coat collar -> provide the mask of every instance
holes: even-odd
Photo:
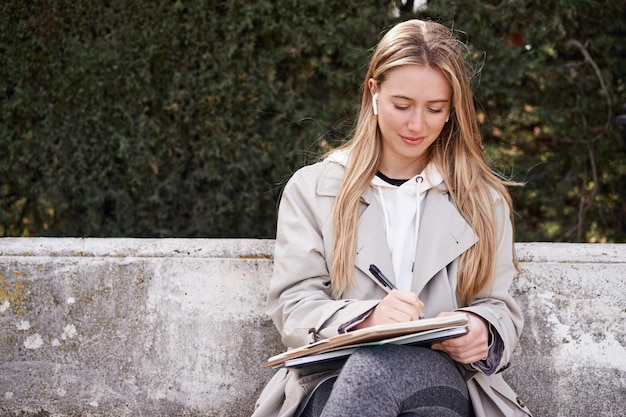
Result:
[[[471,227],[460,214],[452,202],[446,189],[440,187],[428,191],[422,216],[415,257],[415,264],[413,276],[413,291],[419,294],[431,278],[476,243],[477,237]],[[382,209],[375,198],[373,189],[369,186],[361,196],[362,204],[357,233],[357,246],[356,267],[368,276],[372,276],[368,269],[371,264],[377,265],[391,280],[395,282],[390,251],[386,242]],[[324,170],[323,180],[318,183],[317,191],[318,195],[335,197],[344,175],[344,168],[338,163],[328,162],[328,168]]]
[[[415,257],[412,290],[418,294],[435,275],[472,246],[478,240],[474,232],[449,199],[448,194],[440,192],[437,188],[428,192],[422,216]],[[364,272],[369,275],[369,264],[375,264],[395,283],[391,255],[386,242],[386,236],[382,219],[383,217],[381,206],[374,200],[364,211],[359,220],[357,235],[358,245],[357,249],[356,266]]]
[[[419,294],[430,279],[440,270],[444,268],[477,242],[477,237],[470,226],[461,215],[450,199],[449,194],[435,189],[428,192],[421,221],[415,257],[415,262],[413,280],[413,290]]]

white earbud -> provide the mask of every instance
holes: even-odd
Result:
[[[378,93],[375,93],[372,97],[372,101],[373,111],[374,115],[378,115],[377,101],[378,97]]]
[[[447,116],[446,120],[445,121],[446,123],[449,122],[450,116],[450,112]]]

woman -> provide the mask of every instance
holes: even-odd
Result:
[[[279,210],[274,269],[268,298],[269,312],[287,347],[295,347],[351,330],[369,326],[465,312],[470,322],[468,334],[426,347],[407,346],[367,347],[351,355],[341,370],[303,375],[284,369],[278,371],[258,399],[254,416],[527,416],[530,412],[502,378],[523,326],[522,314],[508,291],[516,271],[510,198],[503,182],[488,168],[482,149],[462,47],[447,28],[437,23],[414,20],[395,25],[382,39],[372,57],[365,80],[360,112],[353,138],[321,162],[298,170],[286,186]],[[399,288],[386,294],[368,270],[371,264],[377,265]]]

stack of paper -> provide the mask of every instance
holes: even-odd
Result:
[[[468,319],[466,314],[461,313],[455,315],[418,320],[409,322],[374,326],[352,331],[284,352],[270,358],[265,362],[261,364],[261,368],[274,367],[300,368],[314,366],[319,369],[326,369],[333,364],[340,364],[359,347],[388,344],[417,345],[429,345],[436,342],[467,333]]]

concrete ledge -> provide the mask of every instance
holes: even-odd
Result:
[[[273,371],[259,369],[259,362],[281,349],[276,330],[264,314],[265,296],[272,268],[273,240],[181,239],[88,239],[4,238],[0,240],[0,416],[249,416],[257,395]],[[504,376],[521,393],[537,416],[622,416],[626,394],[626,245],[522,243],[517,245],[523,271],[515,282],[514,294],[523,308],[528,323],[511,367]]]

